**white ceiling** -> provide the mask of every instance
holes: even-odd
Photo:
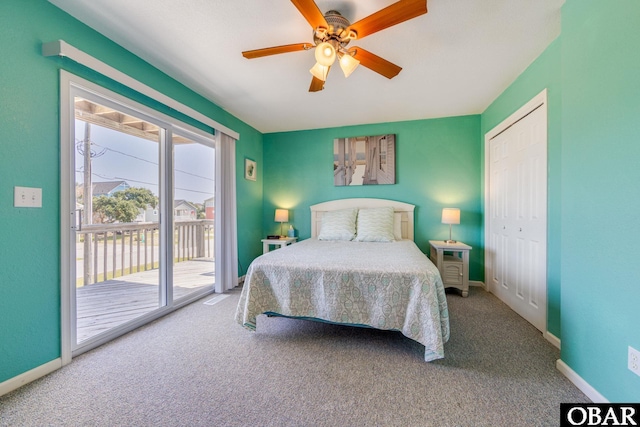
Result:
[[[474,114],[481,113],[560,33],[560,9],[565,0],[429,0],[427,14],[353,42],[349,46],[360,46],[402,67],[400,74],[391,80],[360,66],[347,80],[337,66],[329,76],[322,92],[308,93],[311,77],[309,69],[315,64],[313,51],[303,51],[248,60],[241,56],[242,51],[287,44],[313,42],[311,27],[290,1],[232,0],[48,0],[54,4],[263,133]],[[395,0],[316,0],[321,11],[337,10],[353,23],[391,4]]]

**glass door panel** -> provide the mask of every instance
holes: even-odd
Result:
[[[76,333],[75,348],[85,341],[157,309],[162,299],[160,274],[159,197],[160,168],[159,164],[162,129],[146,120],[76,95],[74,99],[75,111],[75,192],[77,220],[76,229]]]
[[[173,153],[173,258],[172,279],[174,300],[202,294],[213,289],[215,280],[214,261],[214,232],[215,210],[214,206],[215,174],[214,148],[197,141],[197,136],[180,133],[174,133],[172,137]]]

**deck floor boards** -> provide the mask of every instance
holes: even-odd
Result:
[[[159,271],[154,269],[119,277],[115,279],[76,288],[77,336],[77,341],[81,342],[100,333],[141,316],[159,307]],[[173,270],[174,285],[173,290],[174,300],[206,287],[211,287],[215,283],[214,264],[213,259],[198,259],[175,264]]]

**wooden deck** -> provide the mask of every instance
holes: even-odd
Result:
[[[158,308],[159,304],[159,270],[158,269],[127,275],[119,278],[77,288],[76,293],[77,317],[77,341],[81,342],[100,333],[138,317]],[[212,258],[205,258],[181,262],[174,265],[174,285],[173,290],[174,300],[206,287],[210,287],[215,283],[214,262]]]

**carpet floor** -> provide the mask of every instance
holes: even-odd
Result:
[[[240,291],[239,287],[213,306],[204,304],[210,296],[74,359],[71,364],[0,398],[0,426],[550,426],[559,426],[561,402],[589,402],[588,398],[554,367],[560,352],[543,338],[541,333],[495,297],[480,288],[471,288],[467,299],[456,293],[447,293],[451,322],[451,338],[445,346],[445,358],[429,363],[423,361],[424,347],[396,332],[340,326],[294,319],[259,317],[257,332],[246,331],[233,320]]]

